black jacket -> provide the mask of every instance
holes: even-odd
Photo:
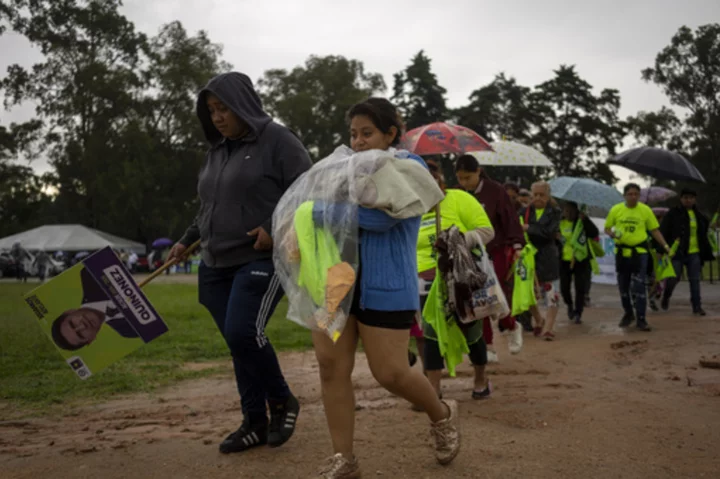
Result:
[[[675,257],[680,259],[688,254],[690,235],[690,219],[686,208],[679,206],[670,209],[662,221],[660,230],[668,245],[672,245],[676,239],[680,240],[679,247],[676,253]],[[697,235],[700,257],[702,262],[710,261],[714,258],[708,237],[709,219],[705,216],[694,206],[694,210],[697,224]]]
[[[527,233],[530,241],[538,251],[536,255],[536,272],[539,282],[549,282],[559,279],[560,273],[559,269],[560,259],[557,237],[561,216],[560,210],[548,204],[545,209],[543,214],[539,221],[536,220],[535,207],[531,206],[521,211],[520,215],[524,222],[529,225]]]
[[[253,247],[256,240],[247,233],[262,225],[268,234],[272,234],[271,218],[279,200],[294,181],[312,166],[308,153],[297,137],[287,128],[273,121],[263,109],[261,101],[248,76],[238,73],[226,73],[213,78],[198,96],[197,113],[210,146],[204,166],[199,174],[198,189],[201,206],[194,222],[179,242],[187,246],[201,238],[203,262],[212,267],[226,267],[242,265],[258,260],[272,258],[272,251],[256,251]],[[250,133],[238,140],[225,140],[213,124],[206,102],[206,96],[212,93],[250,127]]]

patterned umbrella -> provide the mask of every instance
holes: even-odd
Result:
[[[648,188],[642,188],[640,194],[640,201],[647,204],[654,204],[662,202],[667,200],[673,197],[677,196],[677,193],[669,189],[661,187],[650,187]]]
[[[664,149],[647,147],[641,147],[629,150],[618,155],[613,159],[608,161],[608,163],[624,167],[640,174],[649,176],[659,179],[665,179],[679,181],[693,181],[705,183],[706,182],[703,176],[694,165],[681,155]]]
[[[544,154],[537,150],[517,142],[507,141],[497,141],[490,144],[493,151],[481,151],[471,153],[478,161],[482,165],[524,167],[553,167],[552,163]]]
[[[609,210],[615,205],[624,201],[623,195],[614,188],[591,179],[567,177],[559,177],[550,181],[551,191],[552,197],[567,201],[571,201],[583,205]]]
[[[475,151],[492,150],[490,144],[476,132],[466,127],[441,122],[437,122],[414,129],[406,133],[403,138],[401,146],[411,152],[421,156],[428,155],[451,154],[462,154]]]

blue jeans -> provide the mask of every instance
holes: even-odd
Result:
[[[622,271],[617,273],[618,288],[620,293],[622,306],[626,315],[633,315],[633,304],[634,302],[635,315],[638,324],[642,324],[646,323],[647,294],[646,289],[646,281],[648,260],[649,258],[647,253],[637,254],[637,261],[633,270]]]
[[[276,354],[265,334],[265,328],[277,305],[284,293],[275,274],[272,260],[263,260],[236,267],[212,268],[201,263],[199,270],[199,302],[208,309],[225,340],[231,352],[236,380],[244,417],[252,424],[267,423],[266,405],[284,404],[290,396],[290,391],[281,371]]]
[[[676,278],[672,278],[667,281],[667,286],[665,292],[665,298],[670,299],[675,288],[679,282],[683,272],[683,267],[687,271],[687,275],[690,286],[691,300],[693,311],[697,311],[701,309],[700,283],[702,264],[699,253],[689,254],[679,258],[674,258],[672,262],[676,274]]]

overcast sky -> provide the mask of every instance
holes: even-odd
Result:
[[[322,0],[126,0],[122,11],[143,31],[153,36],[164,23],[180,20],[189,31],[206,30],[213,41],[224,45],[224,59],[256,81],[266,69],[289,68],[303,63],[309,55],[337,54],[363,61],[367,71],[382,73],[391,89],[392,74],[404,68],[416,52],[423,48],[433,61],[432,68],[447,91],[449,106],[462,105],[473,90],[491,81],[495,74],[503,71],[530,87],[548,79],[559,64],[575,64],[580,75],[597,89],[616,88],[621,92],[623,117],[641,110],[655,110],[668,103],[659,88],[641,81],[640,70],[653,65],[656,54],[668,44],[673,35],[682,24],[694,28],[702,24],[720,22],[720,0],[611,0],[587,2],[566,0],[457,0],[440,2],[427,0],[365,0],[361,2]],[[0,71],[15,62],[28,66],[40,57],[23,38],[13,35],[0,36]],[[26,107],[2,113],[0,124],[25,120],[32,116],[32,108]],[[38,161],[36,168],[42,172],[47,166]]]

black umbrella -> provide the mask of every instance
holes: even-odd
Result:
[[[703,176],[694,165],[681,155],[664,149],[649,147],[640,147],[629,150],[618,155],[613,159],[608,161],[608,163],[624,167],[637,173],[658,179],[662,179],[680,181],[695,181],[704,183],[706,182]]]

